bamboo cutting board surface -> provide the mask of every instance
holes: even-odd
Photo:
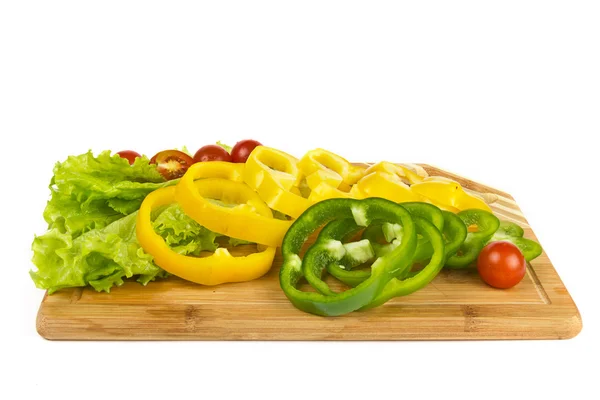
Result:
[[[375,309],[353,313],[339,317],[319,317],[295,309],[280,289],[278,275],[281,258],[278,254],[273,267],[263,278],[250,282],[226,284],[212,287],[197,285],[174,277],[150,283],[145,287],[135,282],[128,282],[108,293],[99,293],[90,288],[66,289],[44,297],[37,316],[37,330],[43,338],[61,340],[429,340],[500,339],[567,339],[578,334],[582,326],[580,314],[545,252],[532,261],[522,282],[509,290],[493,289],[482,282],[476,271],[442,271],[431,284],[414,294],[394,299]],[[422,166],[432,175],[442,175],[456,180],[467,190],[498,198],[490,205],[497,217],[519,223],[525,230],[525,237],[537,240],[521,211],[510,195],[427,165]]]

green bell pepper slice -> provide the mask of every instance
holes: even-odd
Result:
[[[446,256],[444,239],[441,233],[431,222],[419,217],[414,218],[418,233],[427,239],[433,248],[433,253],[427,265],[421,270],[413,276],[403,279],[394,278],[388,283],[380,294],[370,303],[361,309],[369,309],[383,304],[393,298],[408,295],[424,287],[428,284],[436,277],[443,267]]]
[[[543,250],[540,244],[532,240],[523,237],[524,233],[524,229],[515,223],[507,221],[501,221],[498,229],[487,243],[498,241],[508,241],[516,245],[520,250],[527,262],[529,262],[541,255]]]
[[[296,308],[314,314],[325,316],[336,316],[354,311],[372,302],[379,294],[390,280],[410,266],[416,245],[416,234],[415,224],[410,214],[406,209],[391,201],[379,198],[368,198],[363,200],[347,199],[331,199],[318,202],[307,209],[291,226],[284,237],[281,249],[283,261],[279,276],[281,288],[286,296]],[[333,240],[313,246],[321,249],[316,256],[311,256],[311,265],[304,265],[299,253],[310,235],[325,224],[333,220],[353,218],[358,226],[368,226],[373,220],[382,220],[400,224],[403,231],[401,244],[385,256],[377,259],[371,267],[371,276],[356,287],[343,292],[330,295],[314,292],[303,292],[296,287],[304,276],[303,270],[312,269],[317,272],[333,262],[341,260],[345,254],[345,250],[341,242]]]
[[[438,230],[442,230],[445,238],[446,257],[456,252],[467,236],[467,229],[463,221],[453,213],[441,210],[435,206],[427,203],[420,203],[413,202],[399,204],[407,209],[413,217],[420,216],[432,223]],[[373,223],[363,231],[362,238],[370,241],[376,256],[383,256],[396,247],[399,242],[397,238],[401,237],[401,230],[396,227],[390,227],[390,223],[378,224]],[[352,270],[357,265],[347,264],[342,261],[342,263],[333,263],[327,266],[327,271],[333,276],[344,283],[353,287],[368,278],[370,274],[370,270]],[[427,238],[422,235],[418,240],[413,262],[423,262],[431,258],[434,252],[432,245]],[[420,271],[411,272],[408,268],[405,273],[397,278],[401,279],[418,274]],[[396,232],[395,236],[389,233]]]
[[[467,228],[463,220],[453,213],[448,211],[442,210],[443,217],[445,222],[443,231],[442,232],[445,242],[445,246],[446,258],[447,258],[455,254],[466,239],[468,233]],[[427,240],[421,249],[416,250],[414,260],[416,262],[422,262],[428,260],[434,252],[433,248]]]
[[[477,231],[473,232],[468,232],[466,238],[455,254],[451,255],[446,261],[445,267],[453,269],[467,268],[472,265],[487,242],[499,228],[500,222],[496,216],[489,212],[479,209],[467,209],[459,212],[457,215],[463,222],[467,228],[473,225],[477,226]]]

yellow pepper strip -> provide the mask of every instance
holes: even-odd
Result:
[[[298,160],[291,155],[275,149],[263,146],[258,146],[253,150],[245,164],[244,180],[248,186],[257,192],[259,196],[269,207],[286,215],[296,218],[300,216],[311,204],[307,199],[301,196],[297,187],[300,183],[302,177],[297,165]]]
[[[349,186],[355,184],[365,173],[365,168],[353,165],[345,159],[338,155],[323,149],[317,149],[307,152],[297,165],[305,177],[308,185],[313,191],[322,181],[335,188],[345,189],[349,189]]]
[[[422,182],[412,185],[411,188],[414,192],[430,200],[434,204],[452,210],[461,210],[477,208],[491,212],[490,207],[480,198],[465,192],[459,183],[450,179],[443,177],[436,176],[425,178]]]
[[[421,182],[424,178],[406,166],[399,164],[395,164],[388,162],[380,162],[373,165],[368,168],[365,173],[367,175],[373,172],[383,172],[395,175],[399,177],[403,182],[409,184],[413,184]]]
[[[196,171],[190,168],[177,185],[175,194],[176,200],[182,207],[185,213],[201,225],[214,232],[228,236],[269,246],[279,246],[286,232],[291,225],[291,221],[286,221],[273,218],[272,211],[249,186],[244,183],[218,178],[212,178],[204,179],[194,182]],[[231,207],[220,205],[219,201],[238,205]]]
[[[360,199],[370,197],[381,197],[396,202],[404,202],[421,201],[420,196],[413,192],[409,186],[405,184],[397,174],[380,171],[373,172],[359,180],[357,184],[353,186],[351,192],[355,198]]]
[[[137,238],[144,251],[153,256],[156,264],[168,272],[186,280],[205,285],[215,285],[227,282],[240,282],[256,279],[268,272],[272,265],[276,250],[275,246],[259,248],[259,252],[240,257],[233,257],[226,248],[218,248],[211,257],[192,257],[176,253],[166,244],[162,237],[155,232],[152,225],[151,214],[154,209],[173,203],[175,199],[176,187],[172,186],[159,189],[151,193],[144,199],[137,216],[136,232]]]

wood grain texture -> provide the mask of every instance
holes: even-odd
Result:
[[[278,274],[281,260],[279,254],[270,273],[255,281],[210,287],[193,284],[174,277],[142,286],[135,282],[128,282],[108,293],[98,293],[89,288],[66,289],[44,297],[37,316],[37,330],[43,338],[61,340],[407,340],[566,339],[576,336],[582,328],[581,318],[577,308],[545,252],[528,266],[527,274],[520,284],[508,290],[493,289],[482,282],[475,271],[443,271],[428,287],[408,296],[394,299],[382,306],[368,311],[355,312],[341,317],[319,317],[295,309],[279,288]],[[525,237],[537,240],[527,221],[510,195],[427,165],[422,166],[431,174],[453,178],[470,191],[498,195],[498,200],[491,205],[494,212],[499,218],[519,223],[525,230]]]

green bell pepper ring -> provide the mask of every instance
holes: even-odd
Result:
[[[402,234],[401,226],[396,224],[384,223],[382,224],[371,224],[363,233],[362,238],[370,240],[377,256],[382,256],[393,249],[398,244],[393,242],[394,239],[400,239]],[[405,208],[414,216],[423,218],[431,222],[438,230],[443,231],[445,220],[442,210],[432,204],[421,202],[398,203]],[[415,252],[414,260],[417,261],[425,259],[433,253],[431,246],[427,246],[427,240],[422,237],[418,239],[417,248]]]
[[[311,313],[324,316],[338,316],[356,310],[370,303],[392,278],[410,266],[416,245],[415,225],[408,211],[395,203],[381,198],[368,198],[363,200],[347,199],[331,199],[318,202],[307,209],[289,228],[284,238],[281,249],[283,261],[279,276],[281,289],[296,308]],[[353,218],[358,226],[367,226],[374,220],[390,221],[402,225],[403,235],[401,244],[386,256],[378,258],[371,267],[371,276],[356,287],[333,295],[325,295],[314,292],[302,292],[296,288],[303,275],[303,269],[311,268],[317,271],[332,262],[339,261],[344,255],[343,246],[331,245],[332,250],[322,251],[320,256],[312,258],[311,261],[320,265],[304,266],[299,254],[308,237],[320,227],[331,220]]]
[[[440,232],[442,232],[445,224],[445,220],[444,218],[443,211],[436,206],[428,203],[422,202],[407,202],[403,203],[400,203],[400,205],[407,209],[411,214],[416,217],[420,217],[427,220],[433,224]]]
[[[428,203],[410,202],[408,203],[399,203],[410,212],[413,217],[421,217],[432,223],[438,230],[443,231],[449,239],[447,246],[455,252],[465,239],[467,230],[463,221],[452,213],[441,210],[437,207]],[[373,223],[363,231],[362,238],[370,241],[376,256],[381,257],[391,251],[400,243],[398,239],[403,235],[400,225],[387,223]],[[353,287],[368,278],[370,274],[370,270],[351,270],[356,266],[343,263],[333,263],[327,266],[327,271],[333,276],[344,283]],[[413,258],[413,262],[421,262],[430,258],[434,251],[426,237],[419,237]],[[418,274],[407,269],[403,275],[396,277],[400,279]]]
[[[443,267],[446,256],[444,238],[438,229],[431,222],[419,217],[415,217],[414,220],[417,228],[417,232],[426,238],[431,244],[434,251],[427,265],[414,276],[402,280],[395,278],[390,281],[379,295],[370,303],[361,309],[369,309],[383,304],[393,298],[408,295],[424,287],[428,284],[436,277]]]
[[[445,246],[446,258],[447,258],[456,253],[468,235],[467,228],[463,221],[454,213],[447,211],[442,211],[445,222],[443,234],[445,241]]]
[[[477,226],[477,231],[473,232],[468,232],[466,238],[456,253],[448,258],[445,266],[452,269],[456,269],[469,267],[477,258],[486,243],[498,229],[500,225],[499,219],[491,213],[480,209],[469,209],[459,212],[457,215],[464,223],[467,228],[473,225]]]
[[[447,211],[443,211],[445,222],[443,234],[445,246],[445,255],[446,259],[456,253],[467,237],[467,228],[465,224],[456,214]],[[433,248],[429,242],[427,242],[428,248],[428,256],[420,260],[414,259],[418,262],[422,262],[430,259],[434,252]],[[408,274],[408,278],[414,276],[422,270],[418,271],[412,271]]]
[[[370,277],[371,273],[370,269],[348,270],[345,269],[346,264],[340,263],[330,263],[327,267],[327,272],[333,276],[340,281],[351,287],[355,287]]]
[[[445,221],[444,228],[442,232],[445,242],[446,259],[456,253],[467,237],[467,228],[464,222],[455,214],[451,212],[442,210],[442,212]],[[422,249],[417,248],[414,259],[415,262],[423,262],[430,258],[434,251],[430,243],[426,242]]]
[[[407,209],[413,216],[420,217],[429,221],[441,232],[443,232],[445,222],[443,213],[439,208],[431,204],[422,202],[408,202],[400,204]],[[417,246],[413,260],[413,262],[421,262],[428,259],[433,254],[433,250],[427,239],[424,237],[418,237]]]
[[[348,237],[351,237],[362,229],[353,219],[338,219],[330,222],[323,228],[314,244],[309,248],[305,254],[303,262],[303,273],[305,278],[311,286],[319,292],[325,295],[333,295],[335,294],[322,279],[322,275],[324,264],[318,261],[318,258],[326,256],[333,251],[339,251],[345,253],[339,261],[341,265],[357,266],[375,258],[375,255],[369,241],[365,240],[344,244],[341,241]],[[341,244],[342,248],[338,248]]]
[[[520,250],[527,262],[529,262],[542,254],[543,250],[540,244],[532,240],[523,237],[524,233],[523,228],[513,222],[505,221],[501,221],[500,226],[489,241],[485,244],[497,241],[508,241],[516,245]]]

